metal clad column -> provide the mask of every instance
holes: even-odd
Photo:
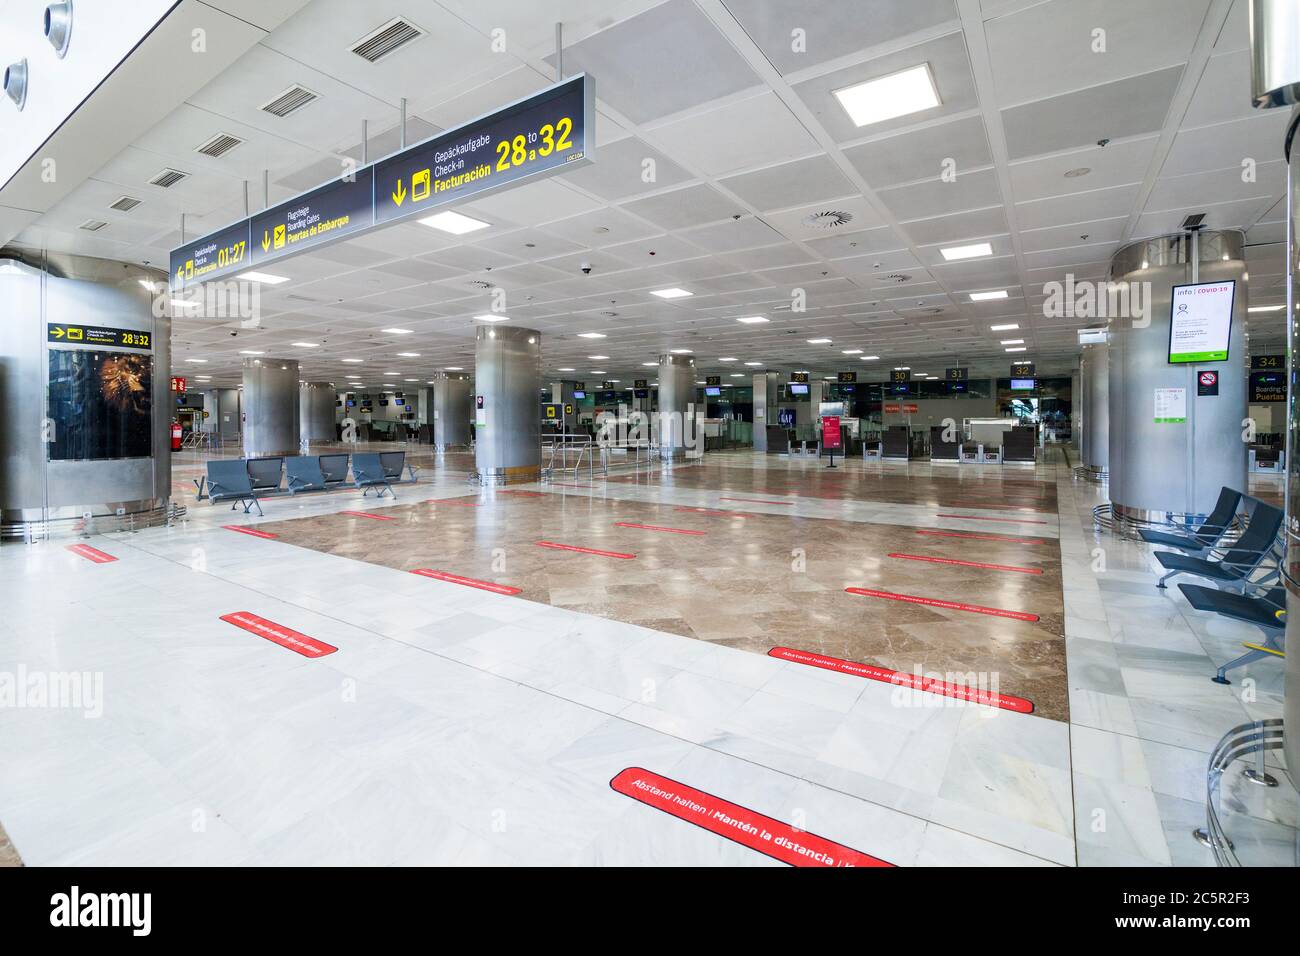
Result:
[[[434,444],[440,451],[454,445],[469,446],[469,426],[474,414],[470,380],[465,377],[439,374],[435,379],[432,410],[429,414],[434,425]]]
[[[753,425],[753,446],[756,451],[768,451],[766,426],[778,424],[776,417],[779,394],[779,373],[773,372],[755,373],[752,378],[752,396],[754,420]]]
[[[1084,346],[1082,351],[1080,377],[1082,396],[1080,405],[1081,423],[1081,456],[1084,467],[1095,477],[1104,477],[1108,474],[1109,452],[1109,376],[1108,344],[1099,343]]]
[[[1222,486],[1247,489],[1247,448],[1240,434],[1247,411],[1247,373],[1244,358],[1248,297],[1241,232],[1202,232],[1199,237],[1199,283],[1236,280],[1228,361],[1170,365],[1168,357],[1173,286],[1192,283],[1189,237],[1182,234],[1141,241],[1118,250],[1111,262],[1111,281],[1149,283],[1148,325],[1126,317],[1111,316],[1108,328],[1109,400],[1109,493],[1114,516],[1121,521],[1161,522],[1210,513]],[[1183,389],[1186,406],[1185,422],[1155,422],[1156,389]],[[1203,368],[1219,372],[1219,395],[1197,397],[1197,372]]]
[[[257,358],[245,360],[243,369],[244,453],[248,458],[298,454],[299,449],[299,364],[297,360]]]
[[[688,433],[692,436],[696,434],[692,426],[688,424],[688,418],[693,412],[696,376],[695,362],[691,356],[667,354],[659,356],[658,421],[657,433],[660,445],[660,457],[666,460],[684,458]]]
[[[508,483],[536,481],[540,476],[540,441],[541,335],[535,330],[512,327],[480,326],[477,331],[475,381],[477,393],[475,404],[477,477],[483,482]],[[450,413],[444,407],[440,412],[440,421]],[[482,408],[476,406],[481,398]]]
[[[300,439],[302,443],[327,442],[336,442],[335,417],[337,394],[333,383],[323,382],[304,383],[300,389]]]

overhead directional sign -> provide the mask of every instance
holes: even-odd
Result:
[[[837,382],[843,384],[852,383],[856,383],[857,379],[857,375],[856,371],[842,371],[837,373]]]
[[[594,83],[582,73],[454,129],[439,134],[392,155],[171,251],[170,272],[172,290],[233,274],[413,216],[428,216],[438,207],[593,161],[595,146]]]
[[[344,179],[336,180],[254,216],[251,221],[252,263],[258,265],[371,227],[374,222],[373,195],[373,169],[368,168],[358,172],[353,180]]]
[[[85,345],[148,350],[152,348],[151,332],[111,327],[67,324],[63,323],[47,323],[47,341],[64,344]]]
[[[968,367],[955,367],[945,369],[945,381],[968,381]]]
[[[1010,367],[1010,373],[1012,378],[1032,378],[1035,374],[1035,362],[1013,362]]]
[[[594,95],[592,82],[582,74],[450,131],[437,135],[375,165],[375,222],[385,223],[416,215],[429,215],[431,209],[589,159],[594,149]]]
[[[171,286],[175,289],[224,276],[249,267],[249,222],[245,220],[171,251],[170,257]]]

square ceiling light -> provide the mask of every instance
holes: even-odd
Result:
[[[429,217],[422,218],[418,221],[427,226],[455,235],[461,235],[489,227],[492,224],[452,211],[445,211]]]
[[[674,299],[694,295],[689,291],[674,287],[660,290],[655,290],[651,292],[652,295],[666,299]]]
[[[236,278],[248,281],[271,285],[276,285],[290,281],[289,277],[280,276],[271,274],[254,271],[248,271],[237,275]]]
[[[941,101],[927,62],[898,72],[832,91],[834,95],[856,126],[861,127],[940,106]]]
[[[995,291],[975,292],[969,293],[969,297],[972,302],[996,300],[1009,298],[1007,290],[993,290]]]
[[[477,321],[490,322],[502,322],[510,320],[508,316],[488,314],[483,314],[472,317]]]
[[[992,255],[992,245],[986,242],[967,245],[941,248],[940,253],[946,261],[955,261]]]
[[[770,321],[768,318],[760,316],[750,316],[746,317],[740,317],[735,320],[738,322],[744,324],[758,324],[767,323]]]
[[[586,332],[578,334],[578,337],[588,339],[603,339],[607,337],[605,333],[591,332]]]
[[[399,335],[412,334],[413,330],[392,327],[394,328],[386,328],[382,330],[385,333]]]

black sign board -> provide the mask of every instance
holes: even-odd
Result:
[[[843,371],[838,373],[837,374],[837,381],[842,384],[851,383],[856,383],[857,379],[857,371]]]
[[[644,399],[648,398],[649,391],[645,388],[638,389],[634,389],[634,398],[640,399]]]
[[[892,369],[890,379],[893,382],[906,382],[910,381],[911,377],[910,369]]]
[[[1214,370],[1197,370],[1197,397],[1211,397],[1219,395],[1219,373]]]
[[[375,222],[386,223],[417,215],[429,215],[432,209],[586,160],[594,144],[594,129],[588,128],[588,120],[594,120],[592,84],[581,74],[450,131],[435,136],[375,165]]]
[[[574,387],[576,391],[585,391],[586,386],[584,382],[579,381],[574,383]]]
[[[170,254],[170,273],[172,288],[177,289],[247,269],[250,261],[250,225],[247,219],[173,250]]]
[[[794,383],[809,383],[809,373],[805,372],[795,372],[791,374],[790,381]]]
[[[368,228],[373,225],[372,170],[368,168],[356,174],[354,181],[339,179],[316,188],[290,201],[271,208],[251,218],[252,265],[257,266],[292,253],[305,250]]]
[[[150,332],[102,326],[76,325],[61,323],[47,323],[47,340],[51,342],[71,344],[147,350],[152,349],[152,337]]]
[[[1249,403],[1260,403],[1285,402],[1287,398],[1286,374],[1282,371],[1252,371],[1249,376]]]
[[[254,263],[267,262],[412,216],[428,216],[439,206],[590,162],[595,150],[594,83],[584,74],[578,75],[349,174],[170,251],[170,279],[173,290],[248,269]]]
[[[964,367],[956,367],[945,369],[945,380],[951,382],[955,382],[959,381],[963,382],[968,380],[968,368]]]
[[[1286,367],[1286,359],[1285,355],[1262,355],[1258,356],[1252,356],[1250,368],[1253,370],[1284,370]]]
[[[1035,375],[1035,362],[1012,362],[1010,369],[1010,378],[1033,378]]]
[[[721,376],[706,376],[705,382],[706,386],[716,387],[721,385]]]
[[[639,389],[644,389],[648,387],[648,380],[644,379],[634,379],[634,388]]]
[[[615,383],[611,381],[602,381],[601,385],[601,389],[606,390],[613,390],[615,387]]]

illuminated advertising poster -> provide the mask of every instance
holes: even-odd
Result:
[[[50,350],[49,355],[49,412],[54,433],[48,446],[50,460],[94,460],[148,457],[152,455],[152,356],[147,354],[82,350]]]
[[[1235,280],[1174,286],[1172,294],[1169,352],[1168,362],[1172,364],[1225,361],[1228,357],[1235,288]]]

